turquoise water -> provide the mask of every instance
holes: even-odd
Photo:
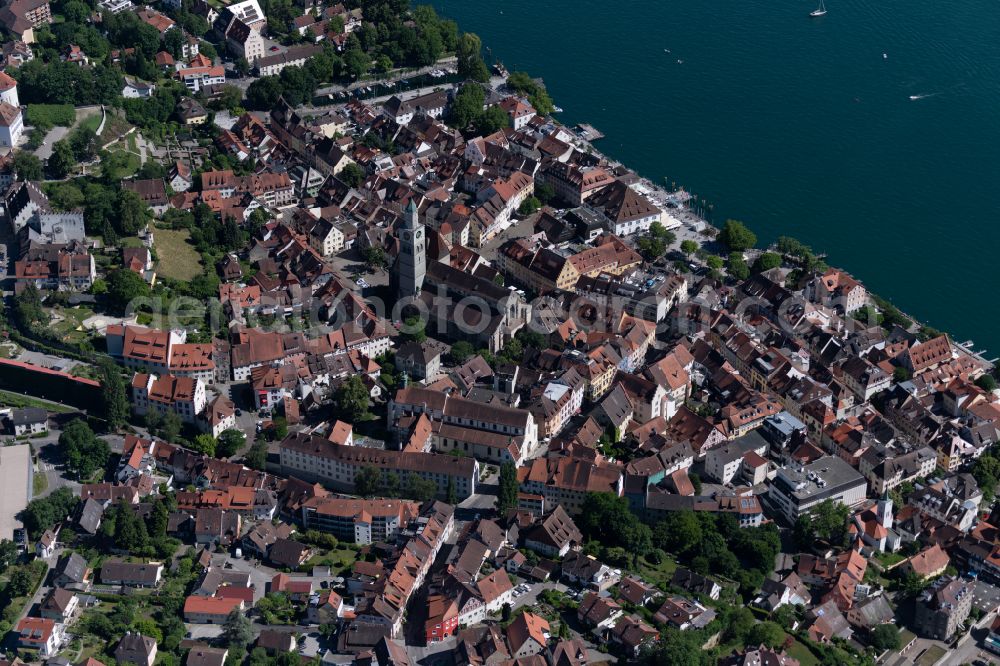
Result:
[[[714,204],[714,222],[730,217],[745,220],[765,243],[784,233],[829,253],[829,262],[845,268],[914,317],[1000,353],[1000,317],[996,297],[1000,217],[1000,1],[933,2],[929,0],[827,0],[828,16],[812,20],[813,0],[670,0],[611,3],[597,0],[505,1],[435,0],[439,12],[458,21],[461,29],[477,33],[505,64],[544,79],[566,123],[589,122],[608,136],[596,145],[650,178],[681,184]]]

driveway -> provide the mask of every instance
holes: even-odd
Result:
[[[53,151],[53,147],[56,142],[67,136],[71,128],[68,127],[56,126],[48,132],[41,146],[35,151],[35,155],[42,160],[47,160],[51,155]]]

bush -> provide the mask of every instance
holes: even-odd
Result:
[[[75,110],[72,104],[28,104],[26,111],[26,124],[42,129],[49,129],[55,126],[72,126],[75,121]]]

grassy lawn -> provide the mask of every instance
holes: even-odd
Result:
[[[79,126],[95,133],[101,124],[102,117],[100,112],[86,116],[83,120],[79,122]]]
[[[916,662],[917,666],[931,666],[936,663],[945,655],[946,651],[941,647],[936,645],[931,645]]]
[[[675,571],[678,567],[678,564],[668,556],[664,558],[660,564],[655,566],[647,562],[644,558],[640,558],[637,567],[637,572],[641,578],[656,587],[669,585]]]
[[[302,568],[308,570],[315,566],[330,566],[332,572],[339,574],[346,569],[349,569],[358,559],[358,555],[356,551],[339,545],[336,549],[330,550],[314,556],[305,563]]]
[[[801,666],[817,666],[819,662],[818,658],[802,643],[795,638],[787,651],[789,656],[798,660]]]
[[[158,273],[166,277],[181,281],[189,281],[202,272],[199,255],[189,242],[190,233],[186,230],[162,229],[158,228],[153,231],[158,258],[157,269]]]
[[[46,409],[53,412],[66,413],[77,411],[72,408],[61,405],[32,398],[15,393],[0,390],[0,405],[16,408],[35,407]]]
[[[39,472],[35,472],[33,476],[33,494],[36,496],[45,491],[48,486],[47,476],[43,473]]]
[[[58,316],[61,320],[51,325],[52,329],[59,333],[63,341],[74,343],[78,343],[90,336],[83,328],[83,321],[94,315],[93,309],[85,306],[74,306],[76,307],[58,308],[53,309],[52,314]]]
[[[9,343],[0,344],[0,358],[5,358],[9,359],[19,355],[21,351],[20,347],[10,341]]]

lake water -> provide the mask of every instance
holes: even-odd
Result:
[[[544,79],[565,123],[589,122],[607,136],[595,145],[650,178],[680,185],[713,203],[716,224],[730,216],[747,222],[764,244],[783,234],[799,238],[916,318],[995,353],[1000,352],[997,257],[1000,239],[1000,2],[988,0],[943,3],[926,0],[828,0],[826,17],[811,18],[812,0],[670,0],[610,3],[597,0],[505,1],[436,0],[435,7],[467,31],[476,32],[506,65]]]

